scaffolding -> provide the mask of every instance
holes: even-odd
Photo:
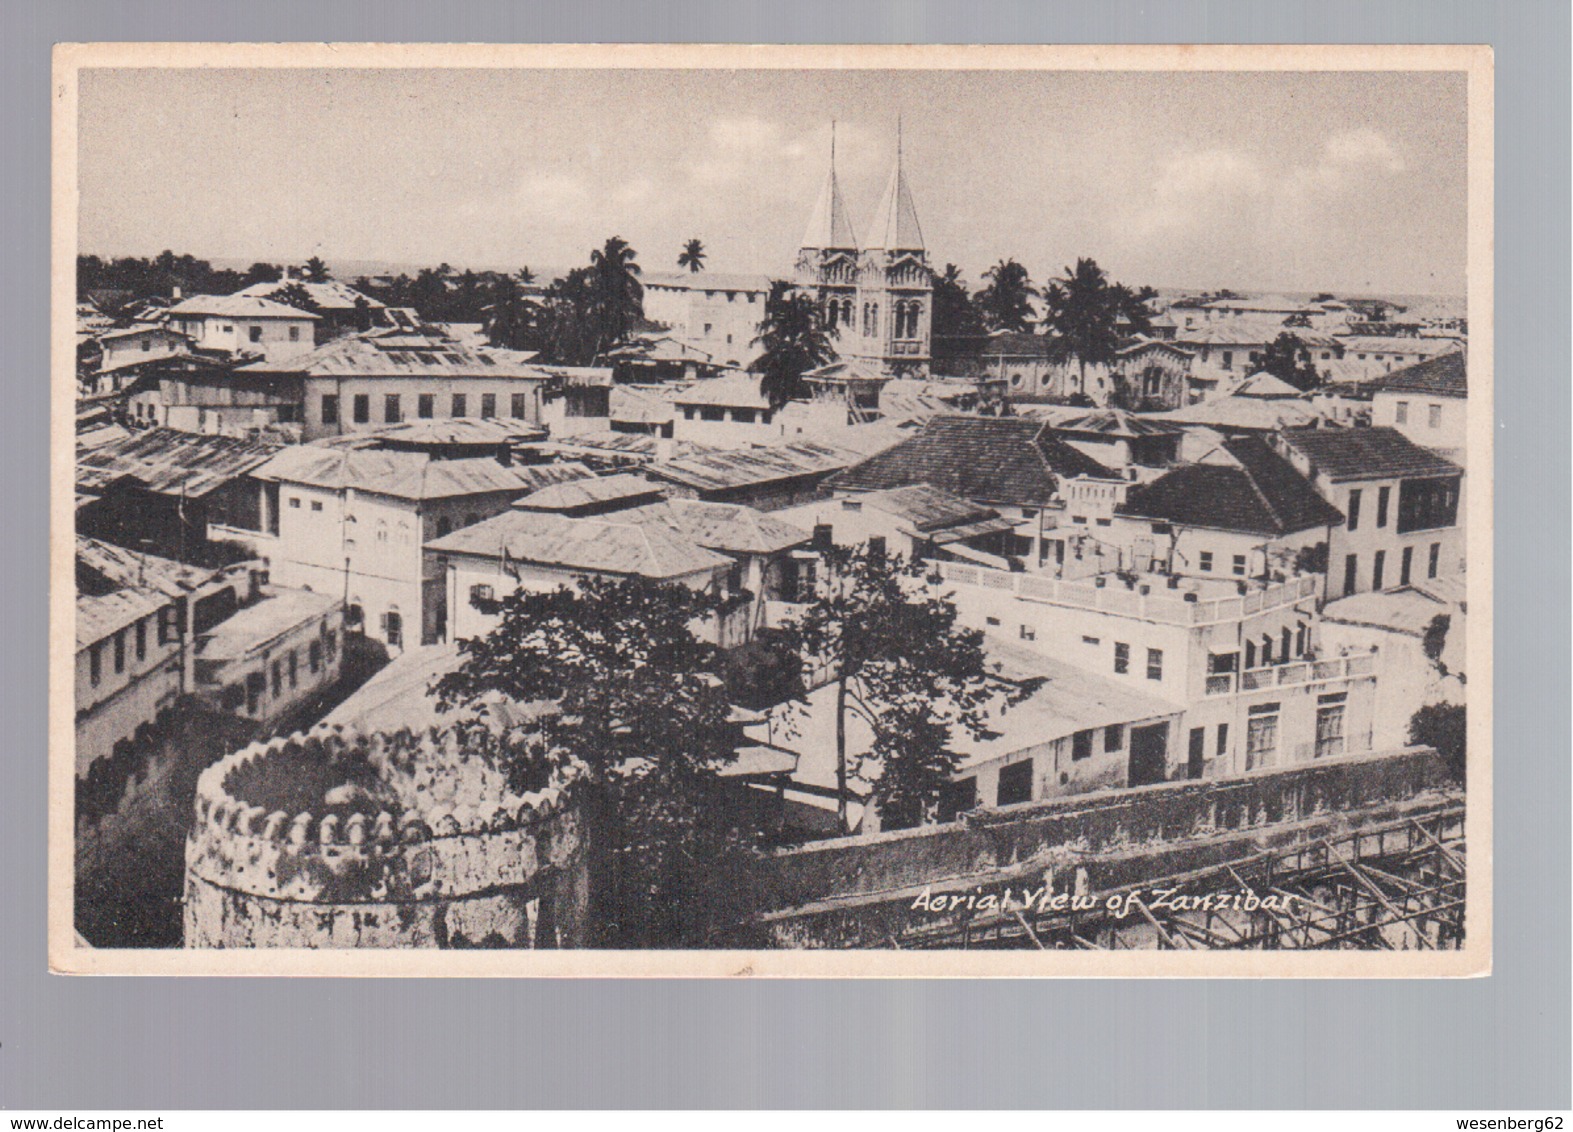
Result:
[[[1466,851],[1462,803],[1418,817],[1412,816],[1278,847],[1200,870],[1163,876],[1102,894],[1083,911],[1048,911],[1042,902],[1003,901],[988,912],[914,926],[891,936],[887,943],[898,948],[1049,949],[1453,950],[1463,947],[1465,933]]]

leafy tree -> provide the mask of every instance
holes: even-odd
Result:
[[[270,297],[272,301],[296,308],[311,313],[316,313],[320,308],[305,287],[299,281],[292,281],[276,291]]]
[[[1028,330],[1034,316],[1032,301],[1039,293],[1032,283],[1027,269],[1013,259],[1000,261],[984,274],[987,284],[977,295],[975,301],[989,330],[1023,332]]]
[[[774,281],[766,298],[763,317],[752,345],[761,349],[761,355],[752,365],[762,376],[761,390],[772,406],[777,407],[805,395],[801,376],[807,371],[829,363],[836,357],[819,306],[811,295],[797,291],[786,281]]]
[[[697,238],[692,238],[687,241],[677,261],[679,268],[686,268],[692,273],[699,273],[703,268],[706,257],[702,242]]]
[[[947,264],[942,273],[933,273],[933,294],[932,335],[938,346],[938,339],[977,336],[985,332],[984,316],[974,302],[959,268],[954,264]]]
[[[301,272],[306,281],[317,283],[329,281],[332,277],[329,268],[323,260],[316,256],[312,256],[306,262]]]
[[[1414,713],[1409,723],[1409,740],[1411,744],[1429,746],[1437,750],[1446,762],[1451,773],[1460,781],[1464,781],[1466,776],[1467,716],[1465,705],[1443,703],[1425,705]]]
[[[590,253],[595,316],[597,324],[597,355],[626,339],[643,318],[643,290],[639,278],[641,270],[636,260],[637,253],[620,237],[614,236],[607,239],[603,247]]]
[[[573,762],[580,767],[590,855],[591,928],[596,946],[627,948],[700,946],[746,913],[746,872],[756,833],[735,819],[744,810],[717,772],[734,758],[735,740],[717,647],[695,635],[693,625],[726,613],[728,600],[678,584],[586,577],[575,587],[546,592],[520,591],[494,604],[502,619],[487,636],[459,641],[462,663],[435,688],[442,710],[481,713],[497,695],[521,704],[546,702],[556,707],[540,716],[533,734],[513,736],[492,754],[518,790],[539,789],[554,768]]]
[[[1435,666],[1442,676],[1448,676],[1448,668],[1442,660],[1448,633],[1451,625],[1451,615],[1446,613],[1440,613],[1435,615],[1427,625],[1422,638],[1422,646],[1424,654]]]
[[[252,264],[245,274],[246,285],[262,282],[276,282],[283,278],[283,270],[280,266],[259,261]]]
[[[1128,336],[1145,333],[1151,330],[1151,315],[1146,303],[1157,295],[1150,287],[1134,291],[1122,284],[1112,282],[1094,260],[1079,257],[1074,268],[1066,267],[1064,275],[1052,281],[1045,294],[1045,328],[1051,339],[1050,357],[1062,362],[1075,361],[1079,367],[1083,392],[1086,387],[1087,364],[1112,365],[1119,349]]]
[[[1303,391],[1312,391],[1322,383],[1309,350],[1298,336],[1286,330],[1265,347],[1258,361],[1258,367]]]
[[[358,331],[365,331],[371,329],[373,322],[372,308],[366,296],[362,294],[356,297],[354,304],[354,325]]]
[[[904,828],[932,820],[962,756],[951,745],[958,729],[980,739],[993,736],[985,724],[989,707],[1003,699],[1007,708],[1037,687],[1029,683],[1005,692],[988,675],[982,632],[958,626],[955,606],[921,562],[871,548],[833,547],[822,553],[823,582],[789,629],[803,655],[834,672],[837,773],[840,815],[845,823],[848,781],[856,777],[868,782],[884,828]],[[851,763],[847,751],[848,718],[859,718],[873,731],[872,749]]]

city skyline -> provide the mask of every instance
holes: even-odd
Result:
[[[968,72],[88,71],[82,75],[80,251],[102,255],[154,255],[166,248],[213,260],[368,262],[565,269],[613,234],[629,239],[646,271],[669,271],[688,237],[704,241],[710,270],[786,274],[829,160],[831,121],[836,121],[837,170],[859,238],[894,158],[897,115],[905,122],[905,163],[933,264],[958,263],[973,286],[995,260],[1016,257],[1040,280],[1089,255],[1126,283],[1185,288],[1454,295],[1464,293],[1466,210],[1462,73],[1185,74]]]

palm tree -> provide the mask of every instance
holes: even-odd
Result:
[[[597,354],[625,339],[643,318],[643,291],[639,279],[641,270],[636,261],[636,252],[619,236],[608,238],[602,248],[591,252],[592,282],[598,326]]]
[[[834,360],[835,354],[818,305],[811,294],[796,292],[786,281],[775,281],[768,294],[758,335],[751,344],[763,350],[751,368],[762,374],[761,391],[775,409],[803,395],[802,374]]]
[[[1033,316],[1031,300],[1040,294],[1032,284],[1027,270],[1014,259],[1000,261],[983,275],[989,283],[975,298],[990,329],[1024,332],[1029,329]]]
[[[536,278],[535,274],[530,267],[526,265],[513,275],[514,281],[520,285],[528,286],[534,283]]]
[[[706,257],[702,242],[697,238],[692,238],[687,241],[682,252],[678,258],[677,263],[680,268],[686,268],[692,273],[699,273],[703,268]]]
[[[1080,390],[1085,393],[1087,363],[1111,365],[1126,336],[1149,332],[1152,315],[1145,303],[1157,294],[1146,286],[1136,293],[1122,284],[1111,282],[1104,271],[1091,258],[1079,258],[1074,268],[1066,267],[1064,275],[1052,281],[1045,293],[1045,329],[1051,339],[1050,357],[1062,362],[1077,361],[1081,377]]]

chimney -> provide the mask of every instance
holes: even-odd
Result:
[[[177,303],[183,298],[183,291],[180,285],[176,284],[171,287],[171,301]]]

